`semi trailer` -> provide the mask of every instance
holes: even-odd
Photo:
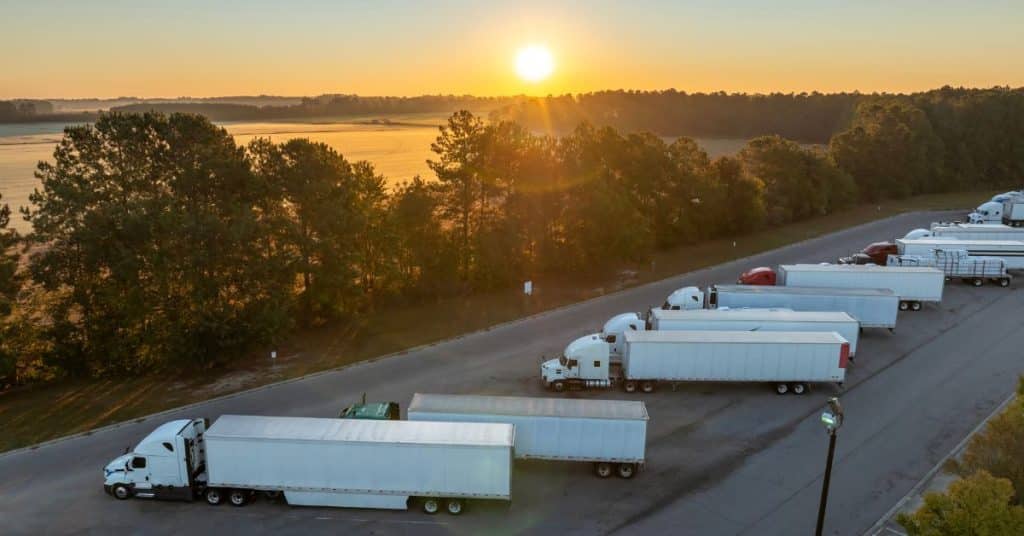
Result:
[[[763,284],[783,286],[865,289],[891,289],[900,299],[899,310],[920,310],[922,303],[937,303],[941,302],[945,278],[943,272],[933,267],[918,267],[835,264],[793,264],[779,266],[777,272],[766,268],[767,272],[757,272],[751,271],[744,273],[740,280],[745,284]]]
[[[596,475],[603,478],[616,474],[622,478],[629,479],[644,466],[648,415],[643,401],[595,400],[502,396],[424,394],[416,393],[408,409],[408,419],[414,421],[478,422],[511,424],[515,426],[514,456],[518,459],[532,459],[592,463]]]
[[[659,382],[765,382],[773,384],[777,393],[805,394],[809,383],[822,382],[842,384],[850,354],[850,344],[835,332],[689,331],[629,331],[624,334],[625,342],[621,364],[612,364],[609,346],[597,333],[571,341],[561,357],[541,363],[541,377],[544,385],[557,392],[573,388],[608,388],[620,384],[626,392],[653,392]]]
[[[283,496],[290,505],[394,509],[407,509],[411,498],[417,499],[426,513],[434,514],[443,508],[452,514],[462,513],[466,499],[510,500],[514,426],[501,423],[414,422],[391,420],[364,420],[224,415],[207,429],[204,419],[178,420],[164,424],[143,439],[133,451],[119,457],[106,466],[104,488],[117,499],[137,497],[191,500],[200,496],[213,506],[226,501],[235,506],[243,506],[258,492]]]
[[[1007,270],[1017,270],[1024,269],[1024,241],[996,240],[964,240],[952,238],[934,238],[909,239],[897,239],[896,242],[899,255],[934,256],[936,250],[965,250],[969,256],[978,257],[993,257],[1002,258],[1006,263]]]
[[[783,308],[765,309],[741,308],[737,309],[714,309],[678,310],[651,309],[646,315],[646,319],[641,319],[639,313],[626,313],[614,316],[602,327],[601,336],[610,346],[613,360],[621,360],[621,349],[624,344],[623,333],[628,331],[675,330],[704,331],[781,331],[836,332],[849,341],[851,358],[856,355],[859,332],[859,322],[848,314],[840,311],[795,311]]]
[[[736,308],[787,308],[796,311],[840,311],[848,314],[859,322],[861,328],[888,328],[891,332],[895,330],[900,299],[891,289],[863,289],[748,285],[715,285],[703,291],[696,287],[684,287],[671,293],[661,309],[678,310]]]
[[[932,238],[954,238],[962,240],[1011,240],[1020,241],[1024,240],[1024,228],[1014,227],[1002,224],[978,224],[961,223],[957,224],[932,224],[929,229],[916,229],[908,232],[904,239]]]
[[[942,271],[947,279],[959,279],[980,288],[987,280],[1005,288],[1010,285],[1011,276],[1007,271],[1005,262],[1002,258],[992,257],[977,257],[969,256],[966,250],[935,250],[935,254],[931,256],[905,255],[890,255],[887,262],[889,266],[915,267],[920,266],[934,267]]]

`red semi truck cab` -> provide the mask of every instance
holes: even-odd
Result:
[[[776,285],[777,275],[773,268],[761,266],[746,271],[741,274],[737,284],[750,285],[765,285],[772,286]]]
[[[891,242],[884,241],[882,242],[875,242],[868,245],[862,250],[862,253],[870,257],[874,263],[881,266],[885,266],[889,255],[894,255],[898,254],[898,250],[897,245]]]

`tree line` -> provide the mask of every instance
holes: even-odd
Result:
[[[712,159],[690,138],[665,139],[650,133],[628,133],[584,122],[562,137],[538,134],[515,122],[484,119],[467,111],[457,112],[440,128],[428,163],[437,180],[418,178],[390,188],[369,162],[351,162],[327,146],[300,138],[277,144],[262,139],[240,147],[226,131],[198,114],[105,114],[94,124],[67,128],[50,162],[39,163],[40,186],[22,212],[34,229],[26,238],[6,229],[9,209],[0,220],[4,256],[0,258],[0,303],[13,304],[1,309],[0,376],[7,385],[55,375],[96,375],[211,366],[244,354],[254,347],[281,341],[296,327],[357,320],[361,312],[385,305],[510,287],[546,274],[595,274],[648,260],[654,252],[833,213],[858,202],[964,188],[1018,187],[1024,161],[1024,105],[1020,91],[951,91],[918,97],[865,99],[857,105],[849,125],[824,148],[808,148],[776,135],[754,138],[736,155]],[[15,240],[31,250],[22,269],[11,249]]]

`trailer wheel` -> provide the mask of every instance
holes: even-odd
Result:
[[[971,282],[972,286],[976,287],[980,287],[984,285],[984,280],[980,278],[975,278],[971,280]]]
[[[611,476],[613,472],[611,464],[606,462],[596,462],[594,468],[595,466],[595,473],[598,477],[603,478],[607,478]]]
[[[437,513],[440,508],[439,499],[431,497],[428,497],[423,499],[422,508],[423,512],[429,515],[433,515]]]
[[[782,395],[786,394],[789,390],[789,386],[787,384],[783,383],[778,383],[776,386],[776,390],[777,394]]]
[[[453,498],[446,501],[446,509],[449,514],[454,515],[458,515],[462,513],[463,509],[463,500]]]
[[[229,501],[232,506],[238,507],[245,506],[249,501],[249,492],[246,490],[235,489],[230,491],[229,496]]]
[[[631,463],[619,463],[616,468],[617,475],[621,478],[626,479],[631,479],[634,475],[636,471],[635,469],[635,465]]]
[[[223,500],[223,496],[220,489],[216,488],[207,488],[204,495],[206,500],[208,504],[215,506],[221,504]]]
[[[111,488],[111,493],[116,499],[121,500],[125,500],[131,497],[132,493],[131,489],[127,486],[123,484],[116,484]]]
[[[798,395],[802,395],[806,393],[807,389],[807,384],[800,382],[798,382],[791,385],[791,390],[793,394]]]
[[[636,382],[631,380],[627,380],[624,384],[624,390],[628,393],[632,393],[636,391],[637,389],[637,384]]]
[[[555,381],[552,385],[553,390],[556,392],[564,392],[566,388],[565,382],[561,381]]]
[[[909,303],[905,301],[900,301],[899,304],[899,310],[902,311],[907,311],[909,308]]]
[[[911,310],[914,311],[920,311],[922,307],[922,306],[921,302],[917,301],[913,301],[910,305],[911,305]]]
[[[647,393],[651,393],[655,391],[655,383],[651,381],[643,381],[640,386],[642,392]]]
[[[998,283],[1000,287],[1008,287],[1010,284],[1010,280],[1007,278],[1002,278],[998,280]]]

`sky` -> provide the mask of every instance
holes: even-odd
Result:
[[[211,96],[268,94],[293,96],[344,93],[373,95],[466,94],[489,95],[574,93],[610,89],[752,92],[853,91],[907,92],[944,86],[1024,86],[1024,1],[864,0],[687,1],[683,0],[563,1],[234,0],[89,0],[0,0],[0,98],[144,97]],[[516,51],[528,45],[546,45],[555,59],[554,74],[540,82],[527,82],[515,74]]]

